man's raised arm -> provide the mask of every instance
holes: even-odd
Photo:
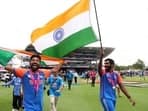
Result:
[[[98,66],[98,72],[101,77],[102,75],[102,64],[104,53],[103,48],[101,48],[100,53],[100,58]]]

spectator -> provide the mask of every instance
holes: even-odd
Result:
[[[12,101],[13,101],[12,105],[13,107],[12,111],[18,111],[22,106],[22,89],[21,91],[22,83],[21,78],[14,76],[11,81],[7,82],[5,85],[13,85],[13,97]]]
[[[78,74],[75,69],[73,72],[74,80],[75,84],[77,84]]]
[[[63,83],[63,79],[57,74],[59,73],[53,73],[53,75],[52,75],[48,78],[47,82],[49,85],[50,86],[47,94],[50,96],[50,104],[51,110],[49,111],[57,111],[56,108],[57,110],[56,105],[57,107],[58,100],[61,94],[61,92],[63,89],[64,84]]]
[[[96,71],[93,69],[89,71],[89,76],[91,80],[91,86],[94,87],[95,85],[96,75]]]
[[[72,71],[68,70],[66,73],[66,79],[68,83],[68,90],[71,90],[71,86],[73,81],[73,75]]]

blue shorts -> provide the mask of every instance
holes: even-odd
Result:
[[[50,96],[54,96],[57,97],[61,95],[61,93],[56,91],[57,90],[51,90],[50,88],[49,92],[50,90]]]
[[[115,100],[107,99],[102,98],[101,101],[101,103],[104,109],[104,111],[115,111],[116,101]]]

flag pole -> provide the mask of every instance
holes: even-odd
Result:
[[[102,66],[102,61],[104,53],[102,44],[102,40],[100,30],[98,16],[96,7],[96,3],[95,0],[93,0],[94,10],[95,8],[95,14],[97,25],[98,35],[99,33],[99,37],[100,41],[99,39],[100,47],[100,52],[99,50],[100,54],[99,57],[100,61],[97,67],[97,71],[99,72]]]
[[[93,0],[94,2],[93,3],[95,11],[95,15],[97,23],[97,28],[99,36],[99,40],[100,38],[99,42],[100,40],[100,45],[101,51],[103,49],[101,36],[99,24],[97,11],[96,6],[95,0]]]

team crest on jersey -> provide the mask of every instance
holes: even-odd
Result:
[[[64,29],[62,28],[58,28],[53,34],[53,38],[56,42],[60,42],[63,38],[64,34]]]

